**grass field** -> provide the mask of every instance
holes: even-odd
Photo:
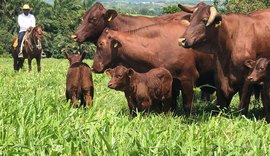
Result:
[[[195,98],[195,102],[192,116],[188,117],[181,115],[164,114],[158,115],[154,114],[144,115],[139,115],[133,119],[129,119],[129,113],[124,94],[107,88],[108,77],[103,74],[94,74],[95,91],[94,104],[92,108],[88,110],[80,109],[71,109],[65,99],[65,78],[68,65],[68,60],[42,59],[42,72],[37,74],[35,60],[32,73],[27,71],[27,63],[22,71],[15,73],[12,67],[12,59],[8,59],[0,58],[0,155],[103,155],[188,155],[192,156],[197,155],[270,155],[270,128],[263,118],[260,103],[253,104],[249,114],[245,116],[240,115],[237,111],[238,97],[234,97],[230,110],[225,113],[215,110],[214,102],[210,103],[202,102],[199,98]],[[87,64],[91,64],[91,60],[86,60]],[[181,105],[178,109],[182,110]]]

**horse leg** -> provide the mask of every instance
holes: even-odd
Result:
[[[19,70],[18,66],[18,62],[17,58],[13,58],[14,63],[13,64],[14,70],[17,71]]]
[[[24,59],[19,59],[17,62],[17,66],[18,70],[22,68],[23,67]]]
[[[39,72],[41,72],[41,67],[40,63],[41,59],[40,57],[36,58],[37,66],[38,73]]]
[[[29,56],[28,58],[28,65],[29,73],[32,69],[32,68],[31,64],[32,60]]]

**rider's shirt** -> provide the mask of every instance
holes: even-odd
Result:
[[[30,14],[30,12],[27,16],[23,13],[19,15],[18,18],[18,23],[20,27],[19,33],[20,32],[25,31],[30,27],[35,27],[36,23],[36,21],[34,15]]]

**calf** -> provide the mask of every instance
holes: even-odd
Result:
[[[65,52],[66,57],[69,61],[70,65],[67,73],[66,82],[66,98],[67,100],[71,99],[71,106],[73,107],[77,107],[77,99],[79,99],[81,103],[81,105],[85,105],[83,106],[88,107],[91,105],[93,97],[94,91],[94,87],[92,77],[92,72],[90,68],[87,64],[82,62],[84,58],[86,53],[70,55],[69,54]]]
[[[247,80],[253,84],[258,84],[262,86],[261,94],[262,94],[261,98],[262,98],[263,105],[266,118],[266,120],[269,124],[270,120],[270,84],[269,80],[270,76],[270,60],[266,58],[260,58],[256,61],[252,61],[254,60],[249,59],[245,61],[245,66],[247,66],[251,71],[247,78]]]
[[[170,110],[171,106],[171,96],[172,92],[171,88],[173,79],[169,71],[162,67],[158,68],[151,69],[151,70],[145,73],[139,73],[130,68],[128,69],[121,65],[112,69],[108,69],[104,72],[111,77],[111,79],[108,84],[109,88],[121,91],[124,91],[127,100],[131,115],[134,116],[136,109],[139,111],[151,111],[162,112],[160,111],[166,112]],[[162,105],[163,102],[163,107]]]

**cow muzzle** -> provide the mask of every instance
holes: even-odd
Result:
[[[111,89],[113,85],[110,81],[108,84],[109,89],[110,87]]]
[[[72,36],[71,34],[71,38],[75,41],[77,41],[77,35],[73,34]]]
[[[179,46],[185,47],[186,48],[187,47],[186,40],[185,38],[179,38],[178,41]]]

